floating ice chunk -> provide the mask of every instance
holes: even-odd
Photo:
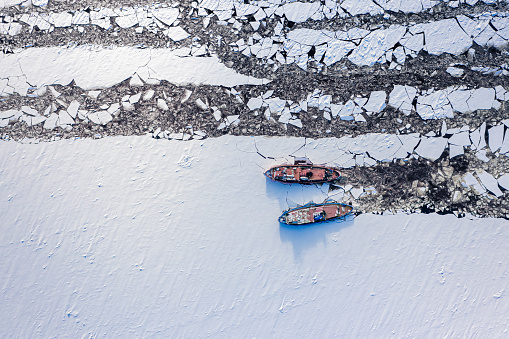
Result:
[[[112,26],[109,17],[108,18],[96,19],[91,19],[91,23],[92,25],[96,25],[106,30],[109,30]],[[94,13],[93,11],[92,13]]]
[[[158,98],[157,101],[157,107],[162,110],[165,111],[169,110],[169,108],[165,100],[161,98]]]
[[[358,122],[366,122],[366,120],[363,115],[359,113],[360,114],[355,114],[354,116],[354,120]]]
[[[203,110],[207,110],[208,108],[208,107],[202,100],[198,98],[196,101],[197,106],[201,109]]]
[[[128,101],[122,101],[122,106],[125,110],[130,111],[134,110],[135,108],[133,104],[132,104]]]
[[[32,4],[35,6],[42,7],[47,5],[49,0],[31,0]]]
[[[130,96],[129,101],[129,103],[133,104],[138,103],[141,97],[142,93],[141,92],[135,95]]]
[[[118,103],[113,103],[107,110],[107,112],[114,116],[116,116],[120,111],[120,104]]]
[[[97,124],[100,124],[105,125],[110,122],[113,118],[111,114],[106,111],[102,110],[103,111],[93,112],[89,113],[87,117],[89,119],[93,122]]]
[[[509,92],[506,91],[505,88],[499,85],[500,86],[495,87],[496,95],[496,99],[502,101],[507,101],[509,100],[509,96],[508,94]]]
[[[469,108],[473,111],[480,109],[488,110],[492,108],[495,98],[495,90],[492,88],[480,88],[473,91],[471,97],[467,101]]]
[[[240,115],[230,115],[225,118],[225,122],[226,126],[234,125],[238,125],[240,123],[239,116]]]
[[[88,12],[84,11],[76,11],[74,15],[72,20],[72,24],[75,25],[88,25],[90,22],[90,16]]]
[[[288,3],[282,6],[284,14],[287,19],[292,22],[298,23],[303,22],[307,20],[317,12],[320,8],[320,2],[305,3],[299,2],[295,2],[291,3]]]
[[[500,154],[505,154],[509,152],[509,132],[506,132],[505,135],[503,143],[500,150]]]
[[[477,158],[484,162],[489,162],[490,160],[486,155],[486,150],[480,150],[475,153],[475,154]]]
[[[263,99],[259,97],[255,97],[257,98],[252,98],[248,101],[247,105],[250,110],[260,109],[263,103]]]
[[[267,15],[266,14],[262,8],[260,8],[253,16],[256,21],[260,21],[266,18]]]
[[[336,40],[332,40],[327,44],[327,48],[325,52],[324,63],[329,66],[339,61],[345,57],[355,46],[355,44],[349,41]]]
[[[482,194],[486,192],[486,190],[485,189],[475,177],[472,173],[468,172],[464,177],[464,186],[469,187],[471,186],[478,194]]]
[[[254,5],[242,3],[243,2],[236,2],[238,1],[234,2],[234,3],[236,14],[239,17],[247,16],[255,13],[261,8],[259,7]]]
[[[59,115],[55,113],[52,113],[46,120],[43,126],[43,128],[48,129],[52,129],[56,127],[58,119],[59,119]]]
[[[483,123],[478,129],[470,133],[470,137],[472,141],[472,146],[471,144],[472,149],[479,149],[479,150],[485,147],[486,145],[485,139],[486,123]]]
[[[37,117],[32,117],[31,120],[31,125],[34,126],[39,124],[43,122],[47,119],[45,116],[35,116]]]
[[[0,119],[10,121],[18,120],[22,115],[22,112],[17,110],[9,110],[5,111],[0,111]]]
[[[345,105],[339,104],[331,104],[331,112],[332,118],[336,118],[337,117],[344,106]]]
[[[415,52],[418,52],[423,49],[424,43],[424,35],[422,34],[415,34],[415,35],[408,37],[403,38],[400,40],[400,44],[405,47],[405,48]]]
[[[502,147],[504,136],[504,130],[505,126],[502,124],[489,128],[488,133],[489,137],[488,142],[489,147],[492,153],[494,153],[499,149]]]
[[[484,171],[480,171],[482,172],[477,172],[477,175],[480,180],[482,185],[489,191],[493,193],[495,196],[499,197],[503,195],[503,194],[500,189],[499,189],[497,180],[490,174]]]
[[[368,98],[361,97],[358,97],[354,98],[354,103],[359,107],[364,107],[365,103],[366,104],[368,100]]]
[[[117,25],[124,29],[132,27],[138,24],[138,19],[135,13],[132,14],[124,15],[116,17],[115,21]]]
[[[452,144],[450,144],[449,147],[449,156],[451,159],[457,156],[465,154],[464,153],[464,148],[465,147]]]
[[[326,108],[330,108],[332,97],[331,95],[322,95],[318,100],[318,108],[319,110],[323,110]]]
[[[472,44],[472,40],[458,24],[458,22],[454,19],[447,19],[429,23],[423,25],[425,37],[425,45],[424,47],[427,52],[434,55],[440,55],[444,53],[448,53],[458,55],[466,51]]]
[[[164,7],[160,8],[155,8],[151,9],[151,12],[154,17],[168,26],[171,26],[177,19],[179,15],[179,10],[178,8],[168,7]]]
[[[218,108],[214,106],[215,107],[211,107],[211,108],[213,112],[213,117],[214,117],[216,121],[220,121],[222,118],[222,113]]]
[[[409,115],[413,109],[413,105],[412,103],[417,93],[417,89],[413,87],[409,86],[395,85],[393,90],[389,96],[389,106],[391,106],[402,111],[405,115]]]
[[[38,111],[28,106],[22,106],[21,111],[28,115],[35,116],[39,115]]]
[[[404,64],[404,63],[406,59],[406,55],[403,47],[402,46],[398,46],[395,50],[394,48],[393,56],[396,58],[396,62],[399,64]]]
[[[406,27],[402,26],[392,26],[387,29],[379,29],[371,32],[369,35],[362,39],[361,43],[356,47],[348,57],[349,60],[353,63],[360,66],[371,66],[378,62],[380,58],[402,38],[406,31]]]
[[[509,174],[505,174],[501,176],[497,179],[498,184],[504,189],[509,191]]]
[[[464,72],[464,70],[460,68],[454,67],[451,66],[446,69],[446,72],[450,74],[451,76],[455,77],[459,77],[463,76]]]
[[[355,155],[355,159],[356,165],[360,166],[364,166],[364,160],[365,156],[363,155]]]
[[[467,100],[471,97],[472,91],[469,90],[457,89],[449,93],[447,97],[449,100],[454,111],[456,111],[462,113],[470,112],[471,110],[468,104],[467,105]]]
[[[57,125],[58,126],[70,125],[74,124],[74,121],[67,111],[61,110],[60,112],[59,110]]]
[[[255,32],[256,31],[257,31],[260,25],[260,22],[258,21],[251,21],[253,22],[249,22],[249,23]]]
[[[303,28],[297,29],[290,31],[287,35],[287,39],[291,40],[303,45],[315,46],[327,43],[333,39],[330,35],[325,32],[318,30]]]
[[[290,124],[296,127],[300,128],[304,127],[303,126],[301,119],[290,119],[288,122],[288,124]]]
[[[196,139],[202,139],[206,137],[207,135],[206,133],[200,130],[196,131],[194,131],[194,135],[193,138]]]
[[[69,105],[67,109],[68,114],[74,119],[75,118],[76,118],[78,110],[80,106],[80,104],[78,101],[74,100],[69,104]]]
[[[414,152],[415,148],[419,142],[420,138],[419,133],[411,133],[413,134],[408,134],[398,135],[398,137],[402,145],[400,147],[395,155],[395,158],[399,159],[403,159]]]
[[[179,26],[175,27],[171,27],[164,31],[164,34],[169,38],[175,42],[177,42],[185,39],[190,36],[186,31]]]
[[[277,98],[272,98],[265,100],[265,104],[267,104],[272,114],[273,113],[277,113],[283,111],[283,110],[285,107],[287,101],[279,98],[280,97],[275,97]]]
[[[146,91],[143,96],[143,100],[146,101],[151,100],[153,97],[155,93],[155,91],[151,89],[150,89]]]
[[[67,12],[61,12],[59,13],[52,13],[50,16],[53,23],[55,27],[67,27],[71,26],[73,15]]]
[[[417,103],[416,110],[419,115],[425,120],[429,119],[454,118],[452,107],[447,97],[446,91],[440,90],[431,93],[427,95],[422,95],[417,98]]]
[[[455,134],[450,138],[449,139],[449,143],[453,145],[460,146],[469,146],[471,145],[471,141],[468,132],[464,131],[464,132],[457,133]]]
[[[263,99],[267,99],[271,97],[273,95],[274,91],[275,90],[269,90],[267,91],[261,95],[262,100]]]
[[[144,84],[142,80],[136,72],[131,78],[130,82],[129,83],[130,86],[143,86]]]
[[[388,134],[369,133],[356,137],[348,148],[351,153],[358,154],[368,153],[371,158],[380,161],[392,160],[394,155],[402,145],[402,143],[396,135]]]
[[[360,188],[352,188],[350,191],[354,199],[358,199],[364,192],[364,190],[361,186]]]
[[[203,0],[200,4],[199,6],[213,11],[221,11],[232,10],[234,7],[234,1],[232,0]]]
[[[457,15],[456,19],[461,27],[466,33],[469,36],[473,38],[477,37],[486,27],[489,23],[489,20],[474,20],[464,15]]]
[[[289,110],[285,110],[278,120],[278,122],[285,124],[289,123],[289,122],[292,118],[292,116]]]
[[[352,16],[355,16],[361,14],[365,14],[376,15],[384,13],[384,9],[379,5],[375,3],[371,0],[360,1],[356,0],[345,0],[340,3],[341,8],[345,11]]]
[[[340,113],[339,111],[339,116],[341,117],[345,116],[349,116],[353,115],[354,111],[356,108],[356,106],[353,100],[349,100],[346,104],[342,106]]]
[[[495,30],[490,26],[488,24],[479,35],[474,38],[474,40],[477,44],[482,46],[487,45],[490,41],[496,34]],[[489,20],[483,20],[480,22],[484,21],[484,22],[488,21],[489,24]]]
[[[182,103],[186,102],[189,99],[193,92],[190,90],[188,90],[186,89],[182,98],[180,101]]]
[[[444,150],[447,145],[448,141],[446,138],[438,137],[422,137],[419,146],[414,150],[418,155],[424,158],[434,161],[438,159],[442,154]]]

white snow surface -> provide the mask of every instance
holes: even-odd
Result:
[[[324,161],[328,150],[338,149],[325,140],[316,140],[303,147],[304,138],[224,137],[199,141],[179,142],[132,136],[107,138],[99,140],[67,140],[39,144],[1,143],[0,152],[0,269],[2,332],[6,337],[201,337],[221,338],[230,337],[288,338],[303,337],[503,337],[507,331],[507,289],[509,229],[505,220],[462,218],[431,214],[361,215],[341,223],[330,223],[299,228],[285,227],[276,222],[281,210],[288,208],[287,197],[298,203],[325,197],[320,188],[282,185],[266,179],[261,170],[281,161],[289,154],[308,155],[315,162]],[[278,157],[276,162],[256,155],[255,142],[262,155]]]
[[[231,87],[243,84],[260,85],[270,81],[240,74],[222,64],[216,56],[206,57],[180,56],[178,50],[163,49],[140,49],[129,47],[108,48],[86,46],[74,48],[49,47],[39,48],[30,48],[17,53],[0,56],[0,78],[17,77],[23,77],[30,85],[38,87],[55,84],[68,85],[73,79],[78,86],[86,90],[111,87],[131,77],[136,73],[145,80],[149,79],[166,80],[172,83],[181,84],[204,84]]]

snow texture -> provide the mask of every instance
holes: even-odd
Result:
[[[203,84],[232,87],[243,84],[259,85],[270,81],[239,74],[225,66],[215,56],[207,57],[179,56],[178,52],[167,49],[139,49],[127,47],[119,47],[110,49],[102,48],[92,49],[88,47],[68,48],[49,47],[45,48],[30,48],[18,53],[0,55],[0,78],[6,78],[15,76],[24,77],[29,85],[38,87],[55,84],[66,85],[73,80],[82,88],[86,90],[111,87],[136,74],[147,74],[146,79],[166,80],[178,84]],[[32,60],[45,60],[36,63]],[[21,92],[21,88],[16,91]]]
[[[331,223],[299,228],[281,226],[277,221],[280,212],[288,206],[287,197],[298,203],[325,196],[320,188],[280,185],[265,178],[261,170],[275,163],[256,154],[253,144],[277,157],[293,152],[302,145],[303,138],[228,137],[186,142],[154,140],[148,137],[117,137],[98,140],[69,140],[33,145],[5,142],[0,149],[0,254],[5,260],[0,261],[2,332],[5,337],[92,337],[100,334],[107,337],[266,337],[293,338],[303,336],[328,338],[337,337],[504,337],[509,306],[506,297],[509,250],[507,221],[487,218],[480,220],[432,214],[361,215],[342,223]],[[318,139],[313,146],[304,149],[310,156],[324,154],[330,143]]]

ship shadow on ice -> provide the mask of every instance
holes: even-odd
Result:
[[[295,262],[299,262],[306,251],[315,247],[321,243],[325,248],[332,243],[331,235],[353,225],[355,221],[355,217],[351,215],[343,219],[334,220],[320,223],[300,226],[292,226],[279,223],[280,234],[280,238],[283,243],[291,242],[293,249]]]

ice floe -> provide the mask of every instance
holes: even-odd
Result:
[[[48,48],[31,48],[18,53],[4,55],[0,56],[0,78],[7,78],[14,91],[23,95],[27,93],[28,85],[39,87],[55,84],[68,85],[73,79],[77,85],[86,90],[110,87],[124,80],[134,76],[141,84],[155,80],[166,80],[173,83],[182,84],[204,84],[231,87],[243,84],[258,85],[269,82],[268,80],[260,79],[240,74],[222,64],[216,56],[204,57],[180,57],[178,51],[166,49],[139,49],[127,47],[121,47],[109,49],[84,47],[74,48],[46,47]],[[34,63],[33,60],[45,60],[44,63]]]

